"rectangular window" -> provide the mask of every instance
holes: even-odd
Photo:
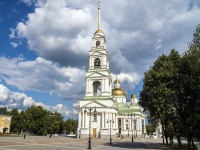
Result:
[[[126,129],[128,129],[128,124],[126,124]]]
[[[95,123],[96,121],[97,123],[97,114],[94,114],[93,118]]]

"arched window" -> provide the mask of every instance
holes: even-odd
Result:
[[[94,61],[94,68],[100,68],[100,59],[98,58],[97,57]]]
[[[101,95],[101,83],[99,81],[95,81],[93,84],[93,92],[94,96],[97,95],[97,96]]]
[[[99,49],[100,45],[100,41],[96,41],[96,47],[98,47]]]

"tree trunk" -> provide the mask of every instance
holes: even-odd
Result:
[[[191,142],[192,140],[190,136],[188,134],[187,139],[188,144],[187,145],[189,150],[191,147]]]
[[[174,145],[173,136],[173,134],[171,132],[169,136],[170,141],[170,145]]]
[[[168,145],[168,137],[169,136],[165,135],[166,144]]]
[[[174,133],[175,131],[175,136],[176,136],[179,147],[182,148],[181,138],[179,133],[177,133],[177,128],[176,130],[175,124],[176,123],[172,122],[173,123]]]
[[[165,144],[164,139],[164,128],[163,121],[161,121],[162,129],[162,134],[163,144]]]
[[[194,141],[192,137],[192,148],[195,148]]]
[[[182,148],[181,138],[180,135],[178,135],[176,136],[178,143],[179,147]]]

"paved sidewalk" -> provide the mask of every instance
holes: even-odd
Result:
[[[54,137],[50,138],[45,136],[27,136],[25,140],[23,137],[0,137],[0,150],[83,150],[88,149],[88,139],[78,139],[70,137]],[[124,138],[117,138],[112,140],[112,145],[110,145],[110,140],[108,139],[92,139],[91,143],[91,147],[92,149],[101,150],[126,150],[130,149],[145,150],[171,150],[170,148],[164,145],[162,145],[162,139],[138,138],[140,137],[135,138],[133,143],[131,137],[126,137]]]

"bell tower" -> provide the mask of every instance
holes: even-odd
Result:
[[[111,91],[112,87],[111,86],[112,80],[109,69],[109,59],[108,54],[106,48],[106,38],[103,32],[100,27],[100,2],[98,2],[98,27],[92,38],[92,47],[90,51],[89,52],[89,64],[88,71],[86,74],[86,87],[85,96],[111,96]]]

